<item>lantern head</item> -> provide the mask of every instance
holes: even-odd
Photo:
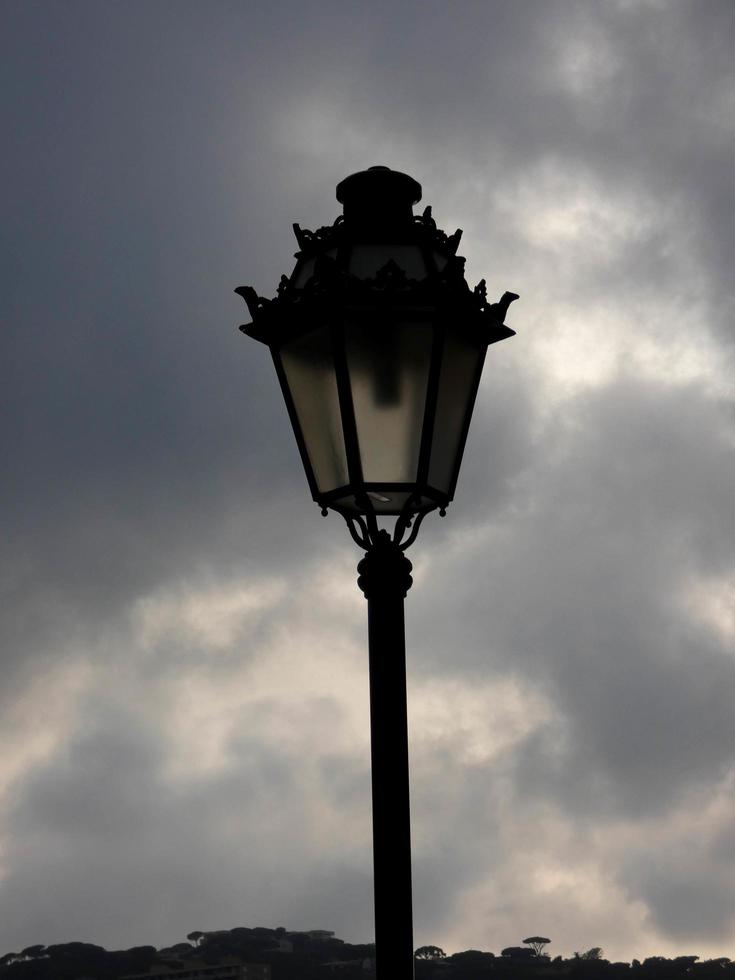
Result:
[[[294,225],[298,246],[295,268],[289,277],[283,275],[274,300],[262,299],[250,286],[236,289],[246,300],[253,321],[239,329],[270,348],[314,501],[324,509],[336,510],[349,519],[358,514],[401,515],[406,521],[452,501],[487,347],[514,334],[503,322],[507,307],[517,296],[507,292],[498,304],[488,305],[484,280],[472,291],[464,278],[464,260],[456,255],[461,230],[449,236],[437,228],[428,206],[421,216],[413,215],[413,207],[421,198],[421,187],[413,178],[385,167],[373,167],[345,178],[336,189],[345,212],[332,225],[311,232]]]

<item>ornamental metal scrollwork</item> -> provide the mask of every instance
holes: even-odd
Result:
[[[409,279],[403,269],[390,259],[371,279],[359,278],[340,270],[336,262],[328,256],[321,256],[310,279],[301,288],[295,287],[287,276],[282,276],[275,297],[271,299],[259,296],[252,286],[240,286],[234,291],[245,300],[254,324],[265,325],[277,308],[313,301],[333,304],[337,301],[353,304],[367,303],[370,297],[381,296],[385,302],[403,306],[413,303],[446,302],[451,298],[461,296],[463,300],[482,312],[491,315],[496,322],[502,325],[511,303],[518,299],[518,294],[505,292],[496,303],[488,304],[484,279],[472,291],[463,279],[463,259],[456,257],[456,264],[450,267],[450,262],[438,279]]]
[[[244,298],[250,314],[255,323],[260,318],[262,313],[274,302],[264,297],[260,297],[256,291],[252,286],[240,286],[233,291]]]
[[[486,305],[485,309],[494,315],[500,324],[503,324],[510,304],[519,298],[518,294],[506,291],[498,302],[490,305]]]
[[[479,297],[483,305],[486,305],[487,299],[487,294],[486,281],[483,277],[474,288],[473,292],[475,296]]]
[[[415,511],[417,501],[413,495],[407,499],[395,523],[392,534],[379,527],[376,512],[367,495],[362,495],[354,500],[359,509],[354,515],[341,512],[353,539],[364,551],[371,551],[387,538],[393,546],[403,552],[414,543],[424,518],[430,510]],[[326,508],[321,513],[326,517]]]
[[[298,244],[297,258],[308,258],[315,250],[338,246],[344,216],[340,214],[332,225],[321,227],[314,231],[303,228],[297,223],[293,223],[293,230]],[[462,230],[458,229],[450,236],[438,227],[432,215],[432,209],[429,204],[422,214],[413,216],[413,224],[421,230],[423,237],[427,244],[455,255],[462,236]]]
[[[315,248],[329,247],[334,239],[336,241],[339,234],[339,227],[343,221],[343,215],[339,215],[331,226],[323,226],[314,231],[302,228],[297,222],[292,225],[300,252],[296,253],[297,257],[301,257],[303,253],[313,252]]]

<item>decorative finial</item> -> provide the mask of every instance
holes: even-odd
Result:
[[[501,323],[503,323],[509,307],[511,303],[518,299],[520,295],[506,291],[497,303],[490,305],[489,309],[496,315]]]

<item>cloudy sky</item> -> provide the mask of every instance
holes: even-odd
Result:
[[[1,64],[4,119],[2,257],[3,610],[0,709],[0,953],[36,942],[83,940],[113,946],[180,941],[189,930],[260,925],[333,929],[347,941],[372,939],[366,605],[354,582],[359,553],[338,516],[322,519],[310,497],[266,350],[237,333],[247,314],[233,287],[249,283],[268,296],[293,261],[292,221],[314,228],[336,217],[335,183],[352,172],[380,163],[416,176],[441,228],[462,228],[469,281],[522,294],[508,317],[518,336],[490,350],[456,500],[444,521],[429,517],[411,554],[416,576],[407,606],[416,942],[498,950],[536,932],[552,938],[552,955],[601,945],[611,959],[660,954],[735,955],[735,469],[733,152],[735,148],[735,7],[730,0],[415,0],[244,2],[4,1]]]

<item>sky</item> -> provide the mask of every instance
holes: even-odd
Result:
[[[75,939],[115,947],[180,942],[189,931],[260,925],[330,929],[349,942],[373,939],[366,616],[354,569],[361,555],[338,515],[323,519],[311,499],[267,350],[237,332],[248,313],[233,288],[247,283],[269,296],[293,262],[292,221],[313,229],[337,217],[336,183],[376,163],[412,174],[445,231],[462,228],[469,283],[486,278],[490,297],[520,293],[507,318],[518,336],[490,348],[454,503],[443,520],[431,514],[411,550],[415,583],[406,600],[416,943],[497,951],[535,933],[550,937],[551,956],[601,946],[608,958],[735,955],[735,469],[733,153],[735,149],[735,7],[730,0],[229,1],[4,0],[0,30],[3,128],[0,290],[2,365],[3,526],[0,715],[0,952]]]

